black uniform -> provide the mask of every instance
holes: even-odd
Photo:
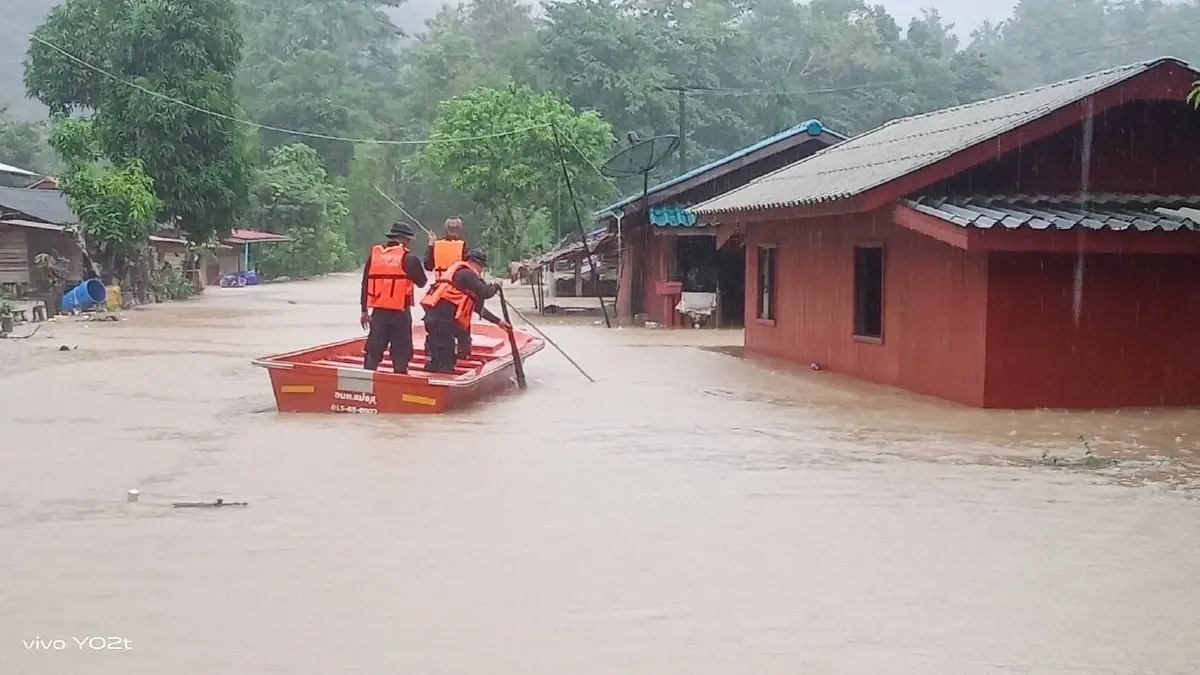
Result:
[[[465,359],[469,357],[472,347],[470,330],[461,327],[456,324],[455,329],[456,354],[458,359]],[[433,250],[434,248],[432,242],[428,247],[423,263],[426,270],[431,272],[435,271]],[[463,238],[448,234],[442,236],[442,240],[451,241],[460,240],[464,241],[463,248],[463,253],[464,259],[467,252],[469,244],[467,244]],[[428,352],[428,341],[427,343],[427,354]]]
[[[371,311],[369,331],[364,354],[364,365],[367,370],[376,370],[383,359],[385,351],[390,350],[394,371],[402,374],[406,372],[413,353],[411,308],[404,311],[376,308]],[[405,273],[415,287],[424,287],[428,279],[419,259],[410,252],[405,255],[403,264]],[[368,307],[367,302],[371,259],[370,255],[364,268],[361,289],[361,308],[363,313],[367,313]]]
[[[447,300],[442,300],[435,307],[427,308],[424,317],[427,333],[427,369],[431,372],[452,373],[456,364],[455,333],[461,330],[454,318],[455,306]],[[484,307],[484,301],[496,295],[497,291],[496,287],[485,282],[478,274],[468,267],[464,267],[456,272],[449,281],[460,290],[475,297],[475,310],[484,320],[499,324],[502,320]]]

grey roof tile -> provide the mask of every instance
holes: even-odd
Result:
[[[920,212],[960,226],[981,229],[1000,227],[1011,229],[1026,227],[1037,230],[1051,229],[1068,230],[1078,227],[1094,230],[1103,230],[1174,231],[1181,230],[1200,231],[1200,196],[1169,196],[1098,194],[1086,197],[1078,195],[1070,196],[1023,195],[1009,197],[981,196],[945,198],[924,198],[904,201],[908,206]]]
[[[758,178],[743,186],[689,208],[695,214],[713,214],[826,202],[857,195],[944,159],[955,153],[986,141],[1167,62],[1188,66],[1172,59],[1158,59],[1110,69],[1049,85],[988,100],[892,121],[874,130],[821,150],[809,157]]]

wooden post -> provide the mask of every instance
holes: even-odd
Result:
[[[583,290],[582,259],[576,259],[574,267],[574,274],[575,296],[577,298],[584,297]]]
[[[633,250],[630,246],[627,250],[618,251],[618,275],[617,306],[618,326],[631,324],[632,314],[633,260]]]
[[[719,327],[721,320],[722,301],[721,300],[721,289],[719,279],[716,286],[715,300],[713,312],[711,328],[715,329]]]
[[[546,316],[546,288],[544,285],[544,279],[541,278],[545,276],[546,267],[540,267],[538,270],[538,297],[541,298],[541,306],[539,310],[542,316]]]

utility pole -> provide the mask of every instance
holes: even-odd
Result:
[[[682,86],[678,88],[678,100],[679,154],[679,174],[682,175],[688,171],[686,132],[686,89]]]

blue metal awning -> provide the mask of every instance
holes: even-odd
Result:
[[[688,205],[676,204],[675,205],[657,206],[649,208],[649,218],[651,225],[659,227],[694,227],[698,224],[696,215],[685,211]]]

